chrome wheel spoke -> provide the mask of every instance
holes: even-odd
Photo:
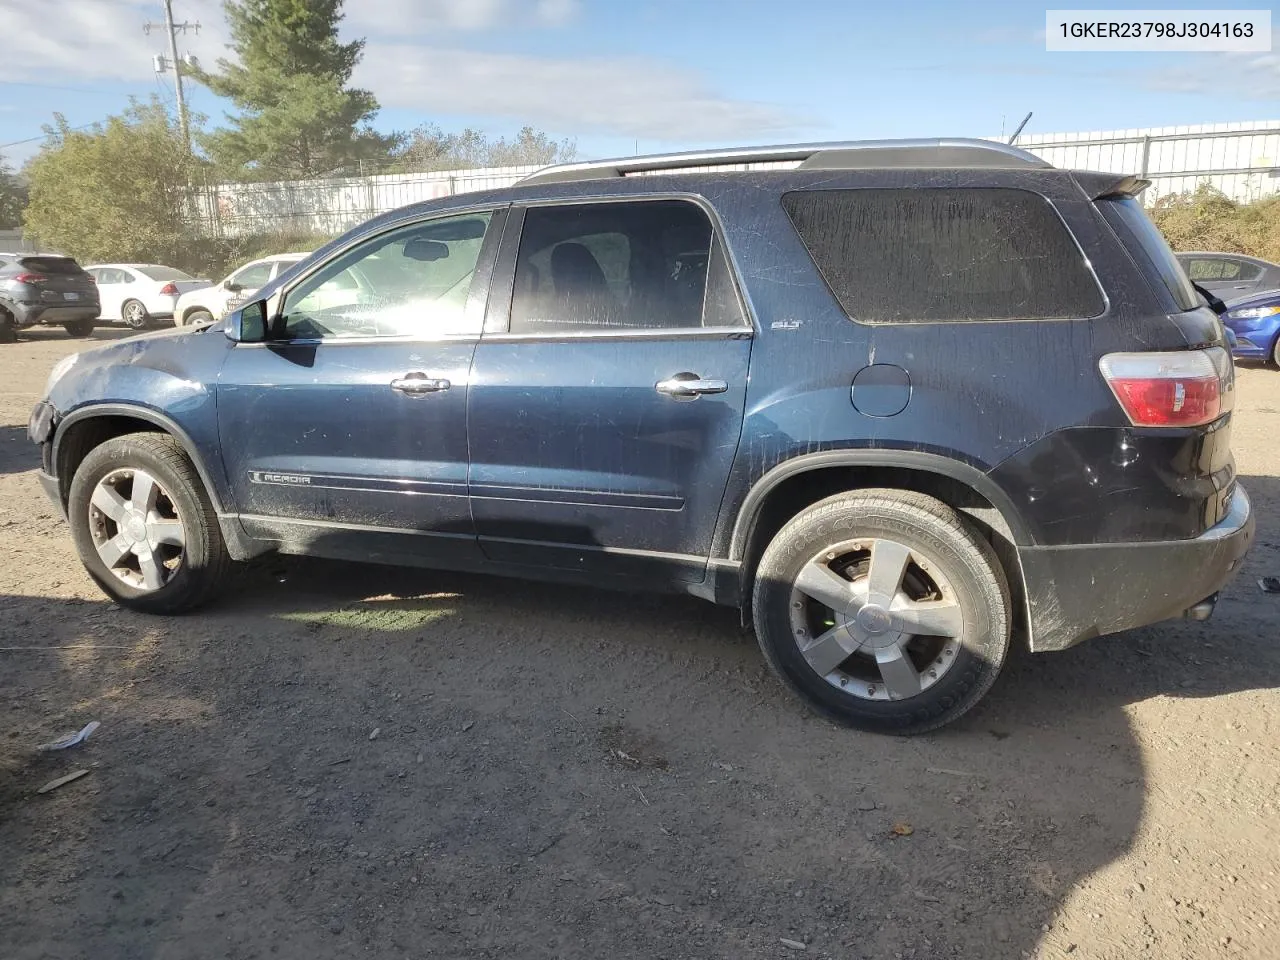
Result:
[[[920,693],[921,689],[920,675],[904,649],[899,643],[876,650],[876,661],[883,681],[892,699],[904,699]]]
[[[870,601],[887,607],[900,591],[904,575],[911,557],[910,550],[905,546],[892,540],[875,540],[872,547],[867,582]]]
[[[814,639],[806,646],[801,649],[801,653],[812,668],[821,676],[825,676],[851,655],[859,647],[859,642],[850,632],[846,626],[840,625],[832,628]]]
[[[142,575],[144,585],[147,589],[154,590],[159,589],[164,583],[163,570],[154,551],[144,548],[137,554],[140,571]]]
[[[807,596],[838,612],[852,614],[860,604],[856,602],[852,584],[832,570],[819,560],[814,560],[805,565],[801,570],[795,581],[795,588]]]
[[[132,552],[132,542],[122,535],[118,535],[110,539],[96,544],[96,549],[100,558],[108,569],[114,568],[127,556]]]
[[[91,499],[92,505],[105,516],[113,521],[119,522],[123,517],[127,508],[127,501],[112,487],[100,483],[94,489]]]
[[[889,614],[895,631],[905,634],[956,638],[961,635],[963,626],[962,610],[958,604],[948,600],[926,601],[913,601],[900,596],[890,607]]]
[[[185,546],[185,534],[181,521],[174,519],[158,519],[147,523],[148,542],[153,550],[160,545],[166,545],[180,547]]]
[[[132,508],[145,516],[155,508],[159,487],[154,478],[149,474],[139,469],[133,472],[130,502]]]

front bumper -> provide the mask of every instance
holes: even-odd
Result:
[[[45,401],[40,401],[35,404],[29,417],[28,430],[28,438],[41,448],[41,467],[36,476],[46,494],[65,518],[65,506],[62,500],[60,485],[58,479],[53,473],[53,466],[51,462],[52,436],[54,427],[55,413],[53,406]]]
[[[1218,592],[1238,570],[1253,541],[1256,523],[1248,493],[1237,483],[1225,518],[1200,536],[1189,540],[1021,548],[1019,554],[1026,591],[1032,651],[1063,650],[1081,641],[1177,617]]]

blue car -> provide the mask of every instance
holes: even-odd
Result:
[[[1231,350],[1236,358],[1267,360],[1280,367],[1280,290],[1265,291],[1227,302],[1227,311],[1222,317],[1224,324],[1236,337]]]

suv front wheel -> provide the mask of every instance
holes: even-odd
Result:
[[[1006,578],[992,547],[957,513],[933,497],[906,491],[879,489],[840,494],[806,508],[783,527],[765,550],[757,570],[752,602],[758,641],[772,669],[816,711],[838,722],[876,732],[921,733],[950,723],[977,703],[998,677],[1009,645],[1010,596]]]
[[[66,507],[74,541],[88,573],[109,596],[124,606],[147,613],[176,614],[195,609],[214,597],[226,581],[232,565],[214,511],[196,471],[177,441],[165,434],[139,433],[112,438],[90,451],[74,474]]]

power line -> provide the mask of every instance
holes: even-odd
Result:
[[[26,139],[0,144],[0,150],[15,146],[47,139],[51,134],[40,134],[42,135],[31,137]],[[95,121],[89,123],[67,128],[70,131],[77,131],[87,129],[97,125],[100,121]],[[56,133],[52,135],[56,136]]]
[[[0,80],[0,85],[7,86],[14,86],[67,91],[72,92],[98,94],[103,92],[100,87],[96,89],[34,82],[7,80]]]

